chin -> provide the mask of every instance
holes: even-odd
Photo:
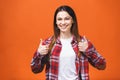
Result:
[[[67,30],[63,30],[65,31],[61,30],[62,34],[63,33],[69,32]]]
[[[63,29],[65,30],[61,30],[61,32],[67,32],[67,30]]]

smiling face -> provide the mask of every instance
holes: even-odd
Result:
[[[60,34],[62,32],[66,32],[64,33],[68,32],[69,34],[73,23],[73,20],[71,16],[65,11],[62,11],[58,12],[58,13],[56,17],[56,22],[57,26],[60,30]]]

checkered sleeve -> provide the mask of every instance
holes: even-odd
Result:
[[[41,56],[39,52],[36,51],[34,54],[34,55],[31,62],[31,66],[32,72],[37,73],[42,72],[43,68],[44,68],[44,64],[41,62],[43,57],[44,56]]]
[[[47,56],[49,55],[43,55],[45,56],[41,55],[40,54],[36,49],[36,52],[35,52],[31,62],[31,66],[32,72],[37,73],[42,72],[47,61]],[[51,41],[52,37],[47,38],[46,40],[44,40],[42,44],[45,45],[45,44],[49,44]]]
[[[89,62],[95,67],[97,67],[95,68],[102,70],[100,69],[105,69],[102,67],[106,67],[106,61],[104,57],[100,55],[93,45],[89,40],[88,43],[88,47],[85,53],[85,54],[88,58]]]

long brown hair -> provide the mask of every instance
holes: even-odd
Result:
[[[53,22],[54,30],[54,35],[56,39],[60,34],[60,31],[58,27],[57,26],[56,21],[56,17],[58,13],[58,12],[62,11],[66,11],[72,18],[73,19],[73,23],[71,29],[71,33],[77,38],[79,38],[78,26],[77,19],[75,13],[71,7],[65,5],[58,7],[55,12],[54,17],[54,24]]]

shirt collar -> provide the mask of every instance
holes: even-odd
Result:
[[[77,43],[77,40],[75,36],[73,34],[71,44],[76,43]],[[57,45],[58,44],[61,44],[60,38],[59,36],[56,40]]]
[[[76,43],[77,43],[77,39],[73,34],[73,38],[71,44]]]

